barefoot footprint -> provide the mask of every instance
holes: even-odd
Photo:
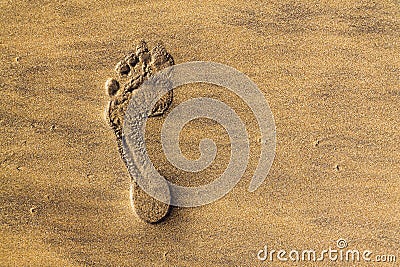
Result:
[[[135,51],[125,56],[125,58],[118,62],[115,68],[119,81],[113,78],[109,78],[106,82],[105,86],[107,93],[111,98],[107,110],[107,119],[116,136],[118,149],[123,160],[126,166],[126,161],[123,156],[122,141],[122,128],[126,109],[132,96],[133,91],[139,88],[142,83],[152,75],[161,70],[174,64],[174,60],[162,44],[157,44],[150,52],[145,41],[142,41],[137,44]],[[131,202],[134,210],[138,217],[146,222],[155,223],[159,221],[165,217],[169,210],[169,205],[159,201],[146,194],[135,182],[135,177],[131,177]],[[168,109],[172,102],[173,92],[171,90],[159,100],[153,108],[150,116],[157,116],[161,115]],[[124,84],[122,88],[119,84]]]

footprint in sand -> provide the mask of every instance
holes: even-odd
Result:
[[[124,120],[124,116],[129,102],[132,97],[134,90],[138,89],[143,82],[155,73],[167,67],[174,65],[174,60],[162,44],[157,44],[150,52],[145,41],[142,41],[137,44],[134,52],[130,53],[116,65],[115,70],[119,79],[110,78],[106,81],[105,88],[111,99],[108,105],[107,112],[107,119],[116,136],[118,149],[122,158],[126,166],[127,163],[123,156],[122,141],[122,129]],[[146,222],[153,223],[158,222],[166,216],[169,210],[169,205],[159,201],[146,194],[135,182],[135,177],[131,177],[132,182],[131,191],[131,202],[134,210],[138,217]],[[172,102],[174,92],[170,91],[158,101],[151,112],[150,116],[156,116],[161,115],[168,109]]]

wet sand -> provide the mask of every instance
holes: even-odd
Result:
[[[398,1],[315,1],[231,2],[197,1],[189,3],[174,1],[138,3],[100,1],[90,2],[77,1],[66,3],[14,1],[1,3],[0,120],[1,233],[0,260],[2,266],[263,266],[269,262],[260,262],[255,254],[266,245],[274,249],[325,249],[336,246],[338,238],[345,238],[350,249],[370,250],[377,254],[394,254],[400,257],[400,156],[399,152],[400,92],[400,9]],[[114,135],[107,124],[104,112],[108,99],[103,84],[112,73],[115,63],[131,49],[134,42],[143,38],[152,46],[161,39],[177,64],[195,60],[219,62],[234,67],[249,76],[263,92],[274,115],[277,132],[276,158],[264,183],[256,192],[248,193],[247,188],[259,158],[257,123],[246,105],[228,91],[214,86],[199,84],[175,90],[173,107],[193,96],[215,97],[234,107],[249,129],[252,156],[245,174],[236,187],[221,200],[199,208],[174,208],[164,221],[155,225],[143,223],[133,215],[129,202],[130,178],[119,155]],[[166,178],[183,185],[206,184],[224,171],[229,159],[229,138],[221,127],[209,120],[200,120],[189,124],[181,134],[181,150],[190,158],[198,158],[197,142],[204,137],[213,137],[219,147],[216,161],[206,170],[194,176],[172,167],[160,153],[159,134],[164,117],[150,118],[147,130],[149,153],[155,165]],[[348,263],[321,262],[301,262],[305,266],[340,266]],[[361,267],[375,264],[360,262]]]

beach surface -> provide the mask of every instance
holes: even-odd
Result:
[[[259,260],[256,255],[267,245],[269,249],[290,251],[312,249],[319,251],[337,247],[337,240],[344,239],[347,243],[346,249],[370,250],[372,260],[378,255],[395,255],[400,262],[400,7],[398,1],[142,1],[0,1],[0,8],[0,138],[1,142],[0,155],[0,266],[264,266],[268,265],[349,266],[347,262],[326,260],[282,263],[274,256],[273,262]],[[275,120],[277,135],[275,160],[263,184],[254,193],[247,190],[260,156],[258,125],[250,108],[229,90],[209,84],[189,84],[175,90],[172,108],[193,97],[210,97],[218,99],[235,109],[248,129],[251,153],[245,174],[234,189],[218,201],[196,208],[172,208],[168,217],[159,224],[148,224],[139,220],[132,211],[129,200],[130,177],[119,154],[114,134],[106,122],[105,111],[109,98],[104,89],[105,80],[114,75],[114,65],[142,39],[153,45],[161,40],[177,64],[192,61],[212,61],[228,65],[244,73],[255,82],[269,104]],[[162,152],[160,133],[165,116],[149,118],[146,133],[148,152],[157,170],[170,181],[184,186],[195,186],[208,183],[221,175],[229,162],[230,152],[229,138],[222,126],[209,119],[195,120],[186,125],[180,136],[181,150],[188,158],[195,159],[200,156],[198,145],[201,138],[211,138],[217,143],[218,155],[209,168],[196,174],[184,172],[169,164]],[[361,260],[356,266],[376,266]],[[378,266],[396,266],[396,263],[382,263]]]

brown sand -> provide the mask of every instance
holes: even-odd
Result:
[[[400,153],[399,135],[400,73],[400,10],[398,1],[274,1],[266,3],[234,1],[151,1],[147,2],[75,1],[71,2],[3,1],[0,5],[1,18],[0,69],[1,104],[0,127],[1,222],[0,266],[266,266],[255,257],[264,244],[275,249],[322,249],[334,247],[337,239],[346,238],[350,248],[368,249],[377,254],[396,254],[400,259]],[[277,130],[277,148],[275,161],[265,183],[253,194],[246,191],[258,160],[257,131],[255,120],[244,103],[226,90],[208,85],[194,85],[174,91],[174,106],[192,96],[217,97],[236,109],[250,131],[252,157],[245,175],[234,189],[221,200],[199,208],[174,208],[166,220],[156,225],[145,224],[135,217],[129,204],[129,176],[116,148],[115,139],[106,122],[104,112],[108,99],[103,87],[116,61],[132,48],[133,40],[146,39],[151,45],[163,41],[177,64],[195,60],[213,61],[232,66],[248,75],[265,94],[275,118]],[[159,132],[163,117],[150,119],[148,144],[151,157],[162,174],[176,183],[193,185],[206,183],[222,172],[229,157],[228,139],[222,128],[207,119],[189,123],[182,133],[182,151],[194,159],[198,156],[197,144],[201,137],[215,137],[220,154],[210,168],[195,176],[173,169],[159,152]],[[306,266],[339,266],[348,264],[326,261],[322,263],[300,263]],[[374,263],[362,263],[358,266],[374,266]]]

